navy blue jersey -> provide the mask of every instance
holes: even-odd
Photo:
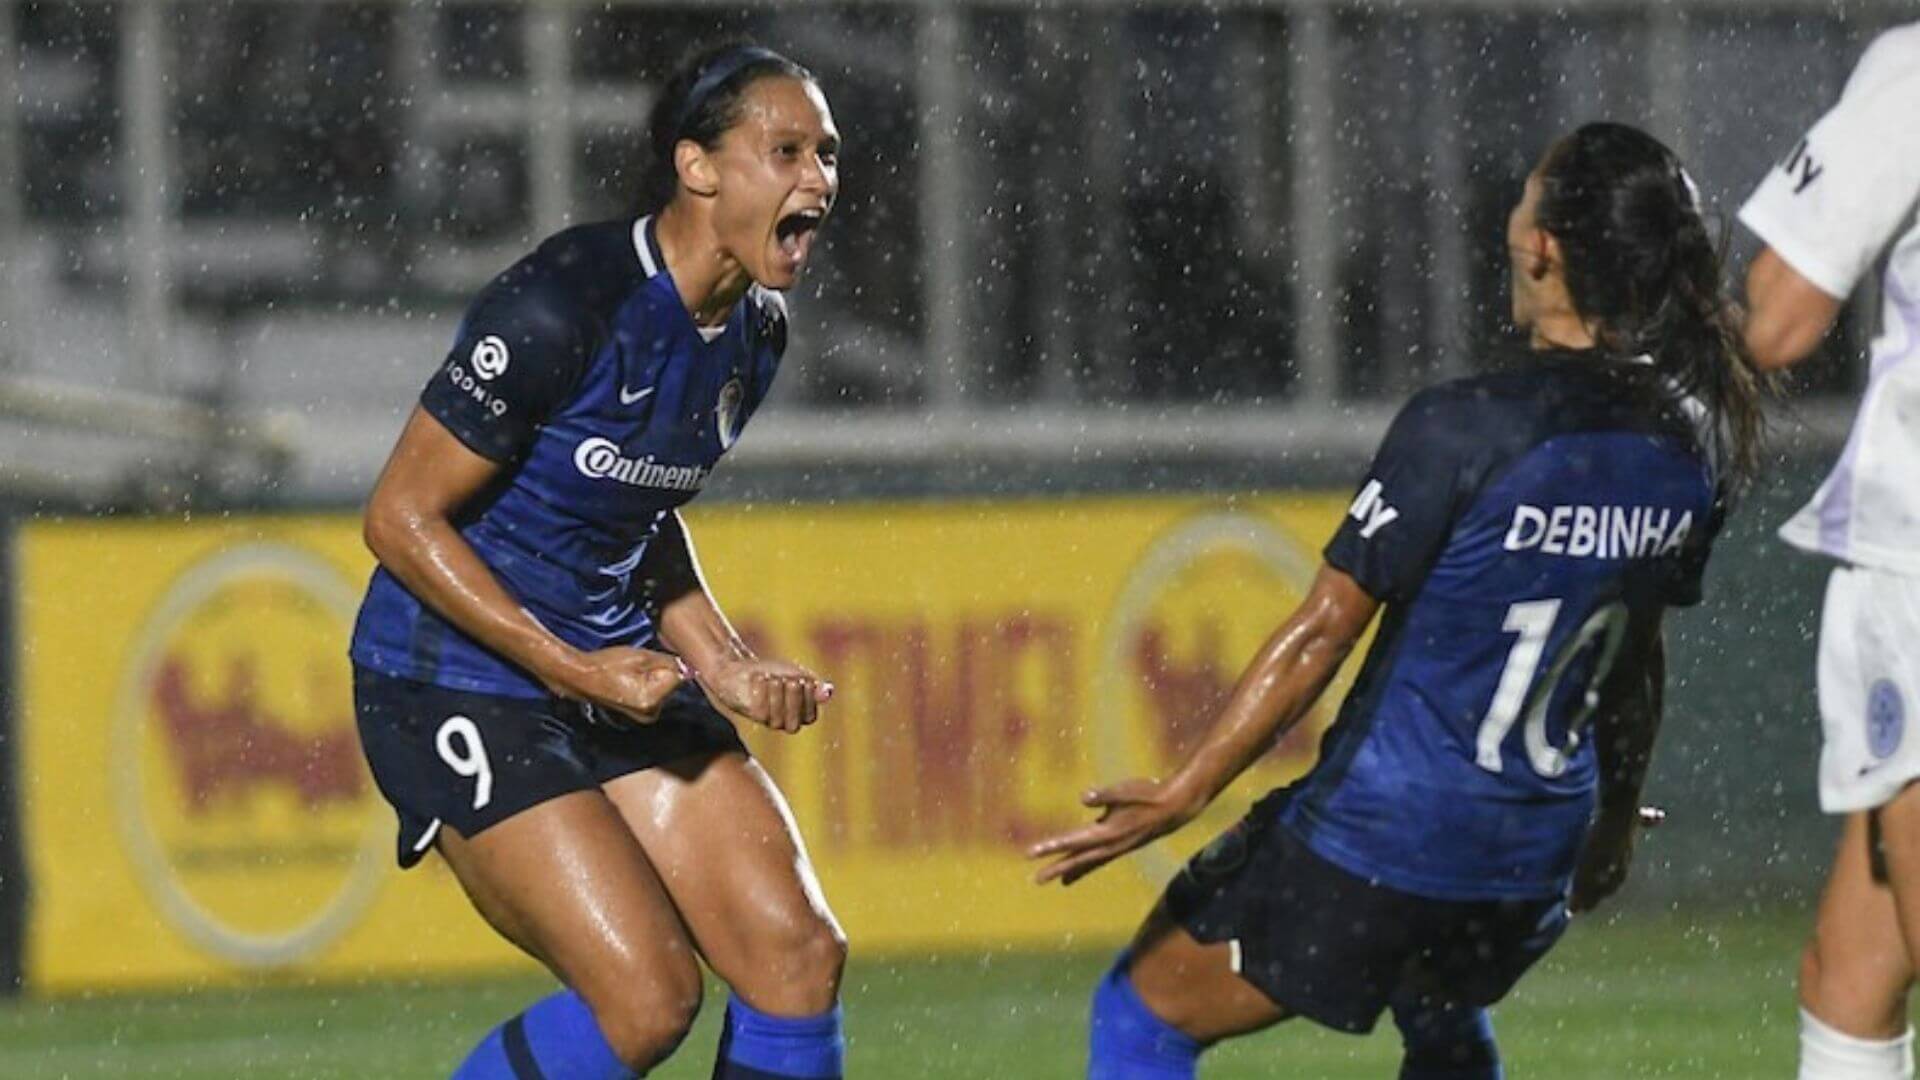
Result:
[[[583,650],[654,642],[653,614],[635,572],[662,519],[695,495],[767,393],[785,347],[786,313],[780,296],[755,286],[711,341],[693,323],[659,253],[649,220],[580,226],[557,234],[484,288],[463,318],[452,350],[421,396],[420,405],[473,451],[504,466],[499,477],[458,522],[461,533],[511,595],[556,636]],[[387,674],[450,688],[515,696],[544,696],[545,690],[527,673],[465,636],[382,569],[375,571],[355,629],[350,655],[360,665]]]
[[[1714,471],[1685,405],[1666,394],[1650,368],[1593,354],[1542,352],[1512,371],[1448,383],[1416,395],[1397,417],[1325,558],[1386,606],[1375,641],[1313,769],[1284,800],[1283,819],[1315,852],[1357,874],[1414,894],[1452,900],[1514,899],[1552,895],[1566,888],[1595,801],[1597,767],[1591,742],[1581,737],[1632,613],[1699,602],[1703,566],[1720,518]]]

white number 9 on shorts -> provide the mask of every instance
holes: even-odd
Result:
[[[475,779],[473,810],[483,809],[491,799],[493,774],[478,727],[467,716],[455,715],[444,721],[435,734],[435,746],[440,757],[457,775]]]

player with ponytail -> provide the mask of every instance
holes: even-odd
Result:
[[[1759,394],[1721,287],[1717,254],[1679,161],[1651,136],[1621,125],[1592,124],[1556,141],[1529,179],[1507,225],[1514,320],[1527,339],[1496,371],[1419,392],[1393,422],[1305,600],[1258,653],[1194,752],[1165,780],[1128,779],[1083,795],[1100,820],[1033,845],[1042,880],[1070,883],[1191,820],[1310,709],[1377,613],[1384,611],[1370,651],[1309,773],[1267,797],[1187,864],[1093,995],[1088,1076],[1094,1080],[1186,1080],[1207,1046],[1300,1015],[1340,1031],[1367,1032],[1390,1010],[1404,1040],[1401,1080],[1498,1080],[1503,1070],[1488,1011],[1559,938],[1571,912],[1592,908],[1623,885],[1641,818],[1639,799],[1662,709],[1664,608],[1698,603],[1707,556],[1727,502],[1758,462]]]
[[[1619,123],[1588,124],[1554,145],[1539,170],[1540,196],[1535,213],[1539,229],[1558,244],[1568,301],[1600,348],[1615,357],[1648,357],[1670,387],[1699,402],[1711,420],[1714,448],[1730,490],[1743,489],[1757,470],[1763,423],[1761,378],[1746,350],[1736,308],[1726,293],[1721,252],[1700,212],[1697,190],[1675,154],[1644,131]]]

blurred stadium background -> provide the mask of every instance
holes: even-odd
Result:
[[[843,201],[796,299],[795,344],[776,395],[690,516],[716,589],[750,635],[831,672],[845,690],[832,723],[792,742],[753,741],[790,794],[855,949],[849,1029],[862,1076],[1064,1076],[1076,1068],[1084,990],[1184,848],[1136,860],[1064,893],[1029,889],[1018,841],[1077,817],[1072,797],[1087,782],[1165,766],[1295,597],[1390,411],[1413,387],[1474,369],[1505,325],[1503,220],[1523,174],[1553,135],[1589,118],[1629,119],[1675,143],[1724,216],[1838,92],[1866,39],[1915,9],[1897,0],[1534,0],[734,3],[0,0],[0,498],[9,550],[0,752],[0,991],[0,1076],[434,1076],[539,978],[489,937],[443,870],[392,871],[390,818],[358,764],[342,648],[367,561],[353,515],[418,389],[442,356],[463,297],[548,231],[633,210],[652,89],[692,44],[730,33],[760,37],[818,71],[846,138]],[[1672,810],[1615,913],[1584,926],[1499,1015],[1515,1076],[1768,1076],[1791,1069],[1792,967],[1833,832],[1813,807],[1812,639],[1824,569],[1770,538],[1843,437],[1875,313],[1864,295],[1778,413],[1776,467],[1722,540],[1706,607],[1675,618],[1669,721],[1649,795]],[[1288,1029],[1224,1053],[1209,1076],[1389,1076],[1393,1046]],[[1312,754],[1289,739],[1209,821],[1216,826]],[[664,1076],[706,1075],[701,1033]]]

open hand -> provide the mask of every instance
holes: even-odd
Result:
[[[794,733],[818,720],[820,706],[830,700],[834,692],[833,685],[807,669],[787,661],[739,657],[696,672],[696,678],[711,701],[725,712],[781,732]]]
[[[1038,885],[1057,879],[1067,886],[1116,858],[1168,834],[1192,819],[1204,805],[1168,782],[1135,777],[1082,795],[1082,805],[1100,810],[1100,817],[1092,824],[1039,841],[1026,850],[1029,859],[1052,859],[1033,878]]]

